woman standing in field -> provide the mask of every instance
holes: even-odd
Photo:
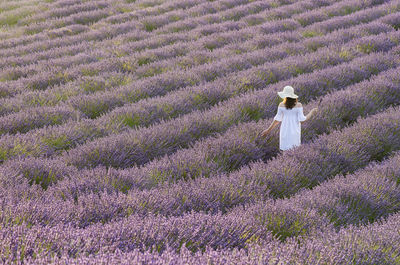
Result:
[[[285,86],[282,92],[277,92],[279,96],[285,100],[279,104],[277,113],[272,124],[269,127],[269,128],[262,132],[261,136],[264,137],[277,125],[281,122],[280,131],[280,150],[287,150],[301,144],[301,122],[302,122],[310,118],[317,110],[317,108],[312,109],[308,115],[304,117],[302,105],[298,100],[298,96],[294,94],[294,89],[290,86]]]

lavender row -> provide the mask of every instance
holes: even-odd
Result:
[[[117,52],[119,53],[126,53],[128,51],[140,49],[143,49],[143,47],[139,45],[138,47],[135,43],[135,46],[131,47],[129,44],[127,47],[123,48],[121,46],[121,50]],[[353,6],[362,5],[361,3],[355,2],[356,3],[351,3]],[[214,30],[214,26],[213,25],[211,29],[213,30],[212,32],[214,32],[215,28]],[[310,8],[310,4],[305,6],[308,8]],[[208,43],[207,45],[207,40],[204,45],[206,46],[209,45]],[[210,39],[210,43],[211,45],[213,43]],[[267,16],[269,16],[270,15],[268,14],[272,12],[268,12]],[[147,48],[150,45],[146,45]],[[287,7],[282,7],[282,8],[286,8]],[[207,32],[207,29],[204,30]],[[195,31],[194,34],[195,35],[196,35]],[[288,7],[292,7],[290,6],[289,6]],[[287,11],[286,13],[288,13]],[[193,35],[192,33],[191,35]],[[147,56],[146,58],[148,58]],[[314,5],[315,7],[315,4]],[[303,8],[304,10],[304,7]]]
[[[343,1],[341,2],[335,3],[325,8],[324,9],[324,13],[317,9],[314,9],[304,13],[294,15],[292,18],[296,20],[304,27],[317,22],[321,22],[325,20],[329,20],[331,17],[346,14],[353,13],[357,11],[361,10],[365,8],[370,4],[381,4],[389,1],[381,1],[359,2],[355,4],[349,1]]]
[[[350,175],[340,175],[319,185],[311,190],[305,190],[296,194],[296,195],[289,199],[277,201],[277,204],[286,204],[292,207],[299,207],[305,210],[313,209],[326,218],[338,229],[350,225],[357,225],[371,223],[396,212],[400,211],[400,188],[398,184],[400,179],[400,153],[396,152],[396,154],[380,163],[372,162],[365,168]],[[391,149],[396,150],[396,148]]]
[[[78,93],[87,93],[87,91],[83,91],[78,87],[83,86],[86,88],[86,86],[93,87],[90,83],[94,83],[89,79],[87,84],[83,81],[75,81],[79,83],[75,85],[74,81],[69,81],[69,85],[74,91],[70,89],[63,91],[62,87],[58,88],[54,88],[50,91],[42,91],[24,93],[12,99],[3,99],[1,112],[3,115],[9,112],[13,112],[17,111],[25,106],[35,106],[52,105],[56,104],[61,100],[63,100]],[[257,47],[263,47],[277,44],[288,39],[292,42],[300,38],[299,34],[289,34],[280,35],[280,34],[266,35],[269,36],[268,40],[260,39],[262,40],[256,40],[254,44],[248,43],[250,47],[244,49],[253,49],[253,44]],[[363,34],[376,34],[383,31],[391,31],[385,25],[375,24],[373,22],[368,24],[359,26],[353,30],[349,30],[349,34],[353,37],[359,29],[362,37]],[[311,38],[308,42],[304,43],[308,48],[313,50],[318,48],[321,44],[319,44],[319,38]],[[5,86],[3,87],[9,90],[9,86]],[[82,78],[87,78],[92,79],[90,76]],[[89,89],[89,92],[93,91],[94,89]],[[319,37],[322,39],[325,37]],[[9,94],[10,92],[5,93]]]
[[[56,58],[48,61],[44,61],[40,60],[33,64],[26,65],[21,67],[17,66],[4,67],[0,73],[0,79],[4,81],[10,81],[6,84],[14,87],[20,92],[25,90],[23,89],[36,89],[30,85],[30,79],[35,79],[39,75],[44,75],[59,74],[64,72],[68,73],[65,69],[72,67],[77,67],[85,64],[89,65],[95,62],[99,62],[109,55],[103,51],[94,51],[90,52],[90,54],[88,50],[81,50],[81,52],[67,57]],[[50,87],[53,84],[49,84]]]
[[[34,18],[33,19],[39,18],[41,20],[64,17],[83,11],[89,11],[98,9],[102,9],[110,6],[110,4],[106,1],[94,1],[96,2],[91,2],[77,3],[72,5],[59,7],[54,6],[58,4],[57,3],[53,3],[51,4],[56,4],[51,6],[52,8],[46,12],[45,12]]]
[[[347,1],[328,1],[321,1],[318,3],[311,1],[303,1],[297,2],[287,1],[282,3],[278,3],[283,6],[277,7],[276,3],[273,4],[273,8],[267,11],[267,14],[255,14],[248,16],[245,20],[248,25],[254,25],[262,23],[268,20],[279,20],[289,18],[295,15],[303,13],[304,11],[316,9],[316,12],[329,13],[331,17],[336,16],[345,15],[358,10],[372,6],[382,4],[389,1],[382,0],[374,1],[369,1],[365,2],[355,1],[350,3]],[[166,28],[161,30],[162,33],[168,33],[173,32],[180,28],[185,26],[177,26],[172,24],[168,24]],[[240,17],[240,13],[244,11],[240,10],[232,13],[224,16],[229,19],[236,20]],[[350,5],[351,5],[353,10],[349,12],[349,10],[345,11],[344,9]],[[332,12],[331,9],[337,9],[337,12]],[[326,8],[324,7],[329,6]]]
[[[68,106],[58,106],[56,107],[48,107],[32,108],[28,109],[25,113],[18,113],[9,115],[5,117],[0,117],[0,135],[7,134],[14,134],[18,132],[21,133],[25,133],[32,129],[32,128],[43,127],[51,125],[59,125],[64,123],[70,120],[76,120],[76,116],[80,114],[72,108]]]
[[[278,3],[274,2],[270,3],[266,2],[260,2],[254,5],[242,6],[222,12],[218,12],[217,14],[211,15],[204,19],[190,19],[187,21],[179,21],[157,28],[154,32],[157,34],[169,34],[175,32],[182,31],[186,31],[199,26],[197,25],[208,25],[212,20],[212,23],[224,21],[243,21],[244,25],[251,26],[247,23],[248,19],[256,14],[262,16],[266,16],[270,14],[274,10],[280,7],[293,6],[297,1],[290,0],[288,1],[283,1]],[[313,5],[315,6],[326,5],[326,3],[317,3]],[[301,6],[298,12],[302,12],[305,7]],[[264,12],[260,12],[264,10]]]
[[[247,234],[252,234],[244,221],[237,218],[227,218],[222,215],[209,216],[202,214],[195,213],[187,216],[185,221],[180,218],[172,218],[168,219],[160,217],[150,216],[146,218],[133,216],[112,224],[100,225],[94,225],[89,228],[81,229],[60,225],[54,227],[25,225],[2,228],[0,232],[1,237],[0,241],[1,253],[5,253],[3,259],[15,259],[17,254],[21,259],[30,258],[42,254],[59,256],[63,255],[73,257],[92,255],[99,252],[111,252],[118,251],[127,252],[136,249],[141,251],[150,250],[161,252],[165,250],[167,244],[174,250],[186,246],[195,251],[204,250],[208,247],[217,248],[244,248],[251,237]],[[274,240],[272,236],[268,233],[262,237]],[[13,242],[21,242],[18,246]]]
[[[239,208],[225,215],[218,213],[214,215],[209,215],[201,213],[192,213],[179,217],[148,216],[144,217],[133,214],[126,218],[107,224],[93,224],[83,229],[57,224],[53,226],[45,226],[31,224],[29,230],[19,224],[18,229],[13,228],[13,222],[29,222],[29,215],[16,220],[8,219],[8,229],[2,229],[3,235],[2,240],[7,242],[20,236],[18,231],[23,232],[25,238],[32,238],[32,241],[25,241],[24,249],[32,253],[35,243],[39,241],[51,246],[51,251],[58,251],[57,254],[88,255],[104,250],[114,250],[129,251],[135,249],[164,251],[167,245],[177,251],[184,245],[194,252],[205,249],[206,247],[227,249],[234,248],[245,248],[249,242],[274,242],[274,238],[278,235],[277,231],[283,231],[284,236],[298,235],[307,237],[316,235],[333,227],[328,220],[324,221],[319,213],[312,209],[305,210],[299,206],[290,207],[283,203],[279,205],[272,200],[263,203],[267,207]],[[359,121],[353,126],[322,137],[312,144],[300,146],[297,150],[297,155],[293,152],[289,152],[277,157],[275,161],[281,162],[280,171],[283,171],[282,165],[289,165],[291,161],[298,161],[301,156],[303,162],[313,157],[315,166],[321,166],[314,161],[324,155],[324,162],[333,160],[342,167],[339,172],[351,172],[377,159],[386,157],[391,151],[400,149],[400,123],[399,108],[394,108]],[[371,138],[378,138],[380,144],[392,147],[383,154],[379,152],[378,143],[371,143]],[[274,213],[271,218],[277,218],[272,221],[270,226],[266,222],[268,218],[262,218],[269,213]],[[309,149],[311,145],[321,151],[317,156],[315,151],[310,155]],[[286,229],[291,220],[296,224],[293,229]],[[45,212],[56,212],[60,209],[58,205],[57,210],[48,208]],[[86,225],[97,216],[89,215],[89,219]],[[297,175],[289,173],[288,177]],[[302,149],[309,153],[301,153]],[[31,208],[41,211],[38,207]],[[44,219],[49,215],[45,214]],[[90,241],[85,240],[90,237]]]
[[[314,7],[321,5],[319,3],[319,5],[315,3],[308,3],[307,5],[303,6],[301,6],[301,8],[295,10],[301,11],[305,9],[306,7],[306,10],[311,8]],[[124,53],[133,49],[137,49],[138,48],[136,44],[134,45],[136,46],[132,47],[128,45],[124,50],[121,50],[122,53]],[[274,10],[267,10],[265,16],[269,16],[269,12],[270,14],[271,12],[276,9],[272,9]],[[212,31],[210,32],[209,30],[205,29],[204,29],[206,32],[209,31],[208,33],[210,33],[215,31],[214,27],[213,25],[211,29]],[[292,12],[294,12],[293,10],[294,8],[291,6],[295,6],[293,5],[291,5],[287,7],[291,7],[293,8],[292,9],[288,9]],[[355,1],[354,5],[360,5],[360,3],[356,2]],[[290,15],[290,13],[291,12],[287,12],[285,13],[289,13],[288,15]],[[282,8],[286,8],[284,5]],[[240,24],[235,23],[239,26]],[[303,5],[305,4],[303,3],[302,3]],[[194,35],[196,35],[195,33]]]
[[[138,104],[130,106],[119,108],[99,119],[102,128],[111,127],[113,132],[116,124],[122,123],[138,126],[148,125],[163,119],[173,118],[178,113],[181,115],[196,109],[199,104],[202,109],[209,107],[221,101],[237,95],[239,92],[234,89],[226,88],[226,83],[230,80],[229,76],[217,85],[213,84],[199,89],[195,88],[185,94],[179,91],[178,97],[173,93],[160,102],[160,99],[156,99],[156,105],[150,104],[152,100],[146,102],[148,107]],[[241,65],[251,65],[255,63],[259,64],[266,60],[282,59],[290,54],[303,53],[308,52],[303,43],[295,45],[290,44],[280,46],[273,50],[269,49],[251,53],[247,56],[240,58],[249,60],[246,64],[241,60]],[[31,129],[39,128],[50,124],[44,123],[39,116],[36,119],[31,117],[29,108],[22,112],[5,116],[0,119],[6,121],[4,129],[0,131],[3,132],[15,133],[18,131],[25,132]],[[88,85],[83,88],[90,91],[101,89],[105,86],[105,82],[98,83],[89,79],[88,83],[81,83]],[[309,63],[302,65],[291,64],[297,59],[291,57],[289,64],[296,68],[296,73],[303,73],[314,69],[307,69]],[[327,55],[335,57],[330,54],[332,47],[329,47],[316,54],[313,54],[312,58],[317,58],[322,61]],[[55,117],[59,117],[59,107],[52,108],[44,107],[44,111]],[[281,72],[288,68],[286,61],[282,61],[275,67]],[[319,46],[335,44],[335,39],[331,38],[329,40],[317,42]],[[394,40],[396,39],[396,34],[393,35],[375,37],[381,42],[383,38]],[[23,128],[20,125],[22,120],[26,120],[30,120],[31,125]],[[357,45],[365,40],[365,38],[356,41]],[[155,108],[159,109],[157,115],[153,114]],[[60,124],[59,120],[55,119],[53,124]],[[361,35],[366,34],[359,30],[357,31]],[[348,54],[347,59],[355,57]],[[337,43],[342,43],[343,39],[339,39]],[[382,30],[388,30],[384,26]],[[302,61],[306,61],[302,55]],[[271,72],[274,69],[271,64]],[[144,113],[147,109],[150,113]],[[282,55],[281,49],[285,51]],[[374,45],[370,40],[370,45]],[[192,100],[194,104],[190,106]],[[137,122],[132,124],[133,120]],[[225,87],[223,90],[219,88]],[[17,127],[22,129],[16,129]],[[374,49],[379,50],[379,48]],[[293,50],[293,52],[288,51]]]
[[[41,138],[42,142],[41,145],[45,144],[47,147],[46,152],[53,152],[60,149],[69,148],[75,144],[84,142],[87,139],[92,139],[93,134],[95,129],[97,136],[104,136],[104,133],[100,133],[103,129],[93,122],[86,122],[86,125],[82,124],[76,124],[72,125],[71,123],[66,124],[66,131],[64,130],[58,133],[53,133],[51,129],[45,129],[44,132],[38,132],[33,134],[32,137],[26,136],[24,138],[28,137],[25,142],[24,146],[32,146],[32,142],[37,144],[37,140]],[[18,141],[12,140],[14,138],[8,138],[9,140],[2,140],[6,142],[11,140],[11,141],[16,143],[13,148],[14,150],[18,150]],[[377,30],[373,24],[370,29],[367,25],[366,29],[374,31],[379,30],[379,24]],[[75,129],[75,128],[79,131],[72,133],[71,128]],[[22,99],[29,102],[31,99]],[[26,152],[26,148],[24,149],[19,151]],[[361,31],[362,27],[357,30]],[[55,96],[58,94],[53,92]],[[75,143],[71,143],[72,139]],[[87,130],[92,126],[92,129]],[[261,83],[259,82],[252,82],[255,83]],[[46,98],[42,99],[46,101]],[[15,156],[18,152],[14,154]],[[59,137],[56,136],[59,135]]]
[[[44,97],[44,103],[32,97],[32,91],[20,93],[13,99],[3,99],[2,110],[3,114],[17,110],[21,104],[27,105],[44,104],[48,105],[57,103],[55,100],[65,99],[67,97],[76,94],[76,91],[71,91],[71,89],[64,91],[60,85],[56,88],[49,90],[45,90],[49,85],[57,86],[59,84],[68,82],[66,87],[81,91],[79,87],[82,83],[82,79],[89,78],[100,73],[100,71],[119,70],[134,72],[143,72],[159,68],[158,64],[147,66],[143,66],[136,69],[131,69],[132,63],[124,62],[125,59],[118,59],[102,60],[103,56],[99,53],[88,56],[84,54],[75,57],[70,60],[61,62],[58,58],[54,63],[58,64],[63,67],[54,68],[54,64],[51,68],[45,64],[40,67],[32,66],[23,71],[16,69],[12,69],[10,73],[2,72],[10,78],[16,78],[28,75],[30,70],[41,73],[34,76],[26,77],[14,82],[12,86],[10,82],[2,83],[3,97],[23,91],[27,88],[31,90],[44,90],[43,92],[37,92],[38,97]],[[179,45],[171,46],[171,50],[160,50],[159,55],[170,57],[182,55],[188,51],[190,47]],[[64,71],[63,68],[78,60],[83,63],[93,61],[93,63],[76,66]],[[185,58],[179,57],[180,58],[170,60],[166,64],[172,64],[175,69],[175,62],[179,60],[182,64],[189,65],[191,61],[185,62]],[[193,60],[193,56],[197,53],[200,60],[196,64],[200,65],[208,62],[207,58],[202,58],[198,52],[187,56]],[[135,61],[147,60],[147,58],[154,56],[153,51],[147,54],[138,57]],[[222,58],[227,52],[223,49],[219,49],[212,53]],[[85,95],[92,90],[87,91],[82,91]],[[133,74],[129,74],[131,80],[133,80]],[[283,41],[279,36],[277,42]],[[211,53],[206,56],[213,56]],[[59,91],[54,95],[55,90]],[[235,57],[241,58],[237,54]],[[78,86],[73,85],[78,82]],[[51,103],[46,103],[46,99]],[[234,37],[229,39],[235,40]],[[29,96],[28,100],[25,99]],[[55,62],[60,61],[60,63]]]
[[[206,248],[204,252],[199,251],[194,253],[183,245],[179,253],[170,248],[160,254],[149,251],[142,252],[138,249],[123,252],[118,249],[110,249],[88,256],[81,255],[74,257],[66,253],[60,257],[51,255],[47,252],[43,252],[34,258],[30,256],[24,256],[26,264],[93,264],[97,265],[120,264],[175,264],[179,265],[190,264],[198,265],[207,264],[236,264],[240,265],[257,264],[302,264],[306,265],[323,264],[335,264],[339,265],[356,264],[396,264],[396,260],[400,253],[400,237],[398,232],[400,228],[400,215],[398,213],[372,224],[358,227],[351,225],[337,232],[329,230],[317,236],[301,241],[301,244],[295,240],[282,244],[278,242],[272,242],[264,244],[250,244],[246,250],[230,250]],[[21,258],[17,253],[3,260],[10,260]],[[37,247],[35,253],[40,252]],[[6,246],[12,246],[9,242]]]
[[[52,11],[47,12],[43,12],[35,16],[26,18],[22,21],[28,26],[24,27],[24,33],[27,35],[32,35],[46,31],[52,31],[62,27],[77,24],[88,25],[90,26],[104,20],[108,17],[116,13],[120,12],[115,6],[105,2],[95,1],[101,4],[87,6],[84,4],[79,6],[75,6],[75,8],[70,8],[72,12],[68,14],[68,9],[65,15],[58,16],[56,12],[55,17],[51,17],[51,13],[55,11],[50,5],[49,9]],[[50,35],[48,34],[40,34],[45,37]],[[33,43],[28,43],[24,45],[32,44]],[[63,10],[69,8],[62,8]],[[41,37],[40,40],[44,40]],[[89,8],[84,8],[86,6]]]
[[[75,56],[66,62],[59,63],[61,67],[58,69],[49,68],[46,62],[39,67],[35,65],[18,68],[14,68],[4,69],[1,78],[4,80],[15,79],[15,81],[7,81],[1,84],[0,91],[1,97],[9,97],[18,93],[21,93],[26,90],[42,90],[58,84],[69,82],[82,76],[94,75],[99,73],[100,70],[105,71],[114,71],[116,70],[131,73],[137,71],[137,64],[141,65],[145,65],[156,59],[175,57],[179,55],[183,55],[190,50],[194,50],[193,44],[178,44],[170,47],[173,53],[169,53],[164,47],[158,52],[147,52],[141,55],[137,54],[120,58],[114,56],[110,59],[104,60],[104,52],[101,53],[97,52],[90,55],[79,55]],[[210,36],[195,45],[201,46],[216,45],[223,46],[233,42],[245,40],[239,31],[232,37],[224,38],[222,43],[215,43],[215,36]],[[62,69],[67,65],[79,63],[82,65],[77,65],[67,70]],[[152,71],[152,66],[147,67],[145,66],[141,68],[148,68]],[[38,73],[32,77],[32,73]],[[246,38],[251,37],[248,33]],[[10,89],[11,86],[15,89]],[[58,58],[55,62],[59,61]]]
[[[6,38],[13,34],[14,32],[18,32],[18,26],[23,25],[24,18],[31,16],[44,11],[48,8],[46,4],[41,4],[36,1],[28,1],[30,2],[24,1],[12,2],[7,6],[7,2],[3,0],[1,9],[2,8],[0,16],[0,24],[2,28],[1,35],[1,39]],[[14,6],[11,5],[14,4]]]
[[[80,11],[65,17],[48,18],[43,21],[39,21],[31,24],[29,24],[29,17],[27,20],[28,23],[26,27],[24,27],[24,34],[31,35],[48,30],[52,31],[54,29],[60,28],[64,26],[79,24],[86,25],[90,26],[103,20],[115,11],[113,10],[114,8],[110,5],[98,8],[93,10],[85,11]]]
[[[49,11],[36,16],[29,19],[31,21],[47,21],[44,23],[37,23],[35,28],[35,32],[41,32],[45,29],[53,28],[54,23],[56,26],[60,25],[62,20],[62,25],[68,25],[75,22],[81,22],[76,20],[77,16],[80,20],[82,18],[78,14],[84,11],[90,11],[95,12],[99,9],[106,9],[109,14],[105,20],[106,23],[110,18],[114,18],[122,12],[126,11],[120,8],[120,3],[117,3],[117,5],[110,6],[109,2],[104,2],[96,1],[96,3],[88,3],[81,4],[81,3],[65,7],[49,10]],[[163,13],[167,12],[176,11],[176,9],[187,8],[202,3],[198,1],[197,2],[191,1],[182,1],[181,5],[174,5],[174,2],[169,2],[166,4],[170,6],[164,5],[164,10],[162,9],[162,5],[157,7],[159,12],[156,13],[158,17],[164,15]],[[142,12],[136,12],[136,21],[139,17],[140,14],[142,19],[143,17]],[[136,4],[129,4],[130,8],[134,9]],[[31,31],[33,27],[29,27],[26,31]],[[147,15],[151,16],[150,14]]]
[[[13,95],[23,89],[25,85],[29,86],[33,89],[39,89],[56,84],[62,82],[66,82],[73,77],[68,76],[66,72],[62,71],[62,69],[57,69],[60,71],[53,70],[47,71],[36,76],[37,81],[34,80],[30,83],[21,85],[21,82],[11,81],[7,81],[2,83],[0,88],[1,92],[4,96],[8,96]],[[120,30],[116,29],[113,30],[113,34],[120,34],[127,31],[132,30],[129,25],[120,26]],[[93,39],[100,38],[99,34],[103,34],[103,32],[99,30],[100,31],[95,31],[91,32]],[[81,41],[79,40],[74,40],[73,45]],[[102,59],[100,58],[94,58],[91,60],[97,60],[95,61]],[[17,88],[12,90],[9,89],[10,86]],[[65,39],[64,41],[60,41],[60,43],[64,43]],[[7,62],[12,64],[14,62]],[[23,75],[25,73],[19,73]],[[101,37],[105,38],[106,36]],[[26,80],[29,81],[29,78]]]
[[[346,16],[340,17],[337,19],[332,19],[326,20],[310,25],[303,29],[302,34],[307,37],[308,36],[312,36],[324,34],[338,28],[345,27],[352,24],[357,23],[365,23],[371,21],[371,19],[376,19],[385,15],[393,13],[400,8],[400,3],[396,0],[390,1],[378,7],[371,7],[351,14]],[[393,8],[393,12],[389,11]]]

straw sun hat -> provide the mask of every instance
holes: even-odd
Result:
[[[294,94],[294,90],[293,87],[289,86],[285,86],[283,90],[284,91],[278,92],[278,95],[282,98],[288,97],[293,98],[298,98],[298,96]]]

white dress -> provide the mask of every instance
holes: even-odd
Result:
[[[273,120],[281,121],[280,130],[280,150],[286,150],[296,146],[299,146],[301,142],[301,121],[305,121],[306,117],[304,116],[302,107],[295,107],[291,109],[287,109],[283,106],[284,107],[278,107],[277,113]]]

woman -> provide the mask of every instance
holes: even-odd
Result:
[[[278,105],[278,110],[273,122],[269,127],[269,128],[262,132],[261,136],[264,137],[278,124],[282,122],[280,129],[280,150],[287,150],[296,146],[299,146],[301,142],[301,122],[306,120],[310,118],[317,110],[317,108],[312,109],[308,115],[304,116],[302,107],[301,103],[297,101],[298,96],[294,94],[294,89],[290,86],[285,86],[282,92],[277,92],[279,96],[285,100]]]

